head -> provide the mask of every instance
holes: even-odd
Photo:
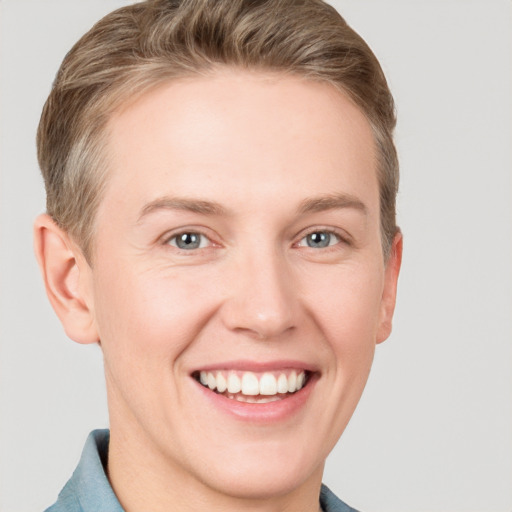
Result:
[[[162,83],[186,77],[210,75],[223,68],[279,73],[327,83],[344,92],[366,117],[372,128],[378,163],[383,256],[387,257],[397,229],[395,203],[398,186],[398,162],[392,133],[396,123],[393,100],[380,65],[367,44],[332,7],[319,0],[303,1],[279,0],[248,2],[242,0],[210,2],[203,0],[174,1],[150,0],[119,9],[104,18],[79,40],[63,61],[44,109],[38,131],[38,156],[47,192],[47,212],[80,246],[89,260],[93,255],[95,216],[108,175],[105,128],[113,113],[123,105]]]
[[[373,54],[332,8],[318,1],[222,1],[146,2],[121,9],[101,20],[67,55],[45,108],[39,132],[39,155],[48,190],[48,214],[36,222],[36,248],[50,299],[71,339],[84,343],[100,342],[104,355],[112,435],[108,472],[116,491],[133,501],[128,483],[133,476],[160,496],[170,480],[193,496],[256,500],[275,499],[319,487],[324,460],[343,431],[361,395],[371,366],[375,346],[390,334],[401,251],[401,238],[395,225],[396,156],[392,140],[393,103],[380,68]]]

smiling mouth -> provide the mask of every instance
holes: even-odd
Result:
[[[218,371],[200,371],[193,373],[194,379],[208,389],[229,399],[241,402],[261,404],[282,400],[288,398],[302,389],[307,385],[310,377],[310,372],[303,370],[286,370],[260,373],[248,371],[222,370]]]

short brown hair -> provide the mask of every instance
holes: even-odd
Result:
[[[382,247],[386,258],[397,229],[395,207],[398,184],[398,161],[393,139],[393,132],[396,122],[393,99],[378,61],[366,43],[331,6],[320,0],[149,0],[115,10],[101,20],[75,44],[62,63],[43,111],[37,134],[38,158],[45,182],[48,214],[79,243],[86,257],[91,258],[95,214],[107,176],[109,155],[104,150],[106,125],[113,112],[129,98],[137,96],[160,83],[175,78],[213,72],[221,66],[285,73],[330,83],[345,93],[362,110],[372,127],[378,153]]]

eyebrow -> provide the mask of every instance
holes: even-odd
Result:
[[[169,197],[163,197],[154,200],[147,204],[143,207],[139,216],[138,221],[139,222],[146,216],[155,211],[162,210],[178,210],[191,212],[206,215],[226,215],[228,212],[223,206],[218,203],[210,201],[196,199]]]
[[[216,202],[197,199],[165,196],[167,197],[158,198],[146,204],[142,209],[138,219],[138,223],[146,216],[153,212],[160,210],[180,210],[205,215],[223,216],[229,213],[225,207]],[[298,214],[315,213],[335,209],[352,208],[360,211],[366,215],[367,211],[366,205],[356,197],[348,194],[339,193],[323,195],[306,199],[301,202],[298,208]]]
[[[340,193],[338,194],[328,194],[306,199],[299,204],[298,212],[301,214],[322,212],[328,210],[348,208],[358,210],[365,215],[368,215],[368,210],[365,204],[361,200],[354,196],[349,194]]]

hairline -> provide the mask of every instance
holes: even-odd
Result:
[[[84,162],[89,164],[91,160],[95,160],[95,164],[91,164],[90,176],[95,182],[93,188],[97,193],[90,211],[90,220],[85,222],[85,229],[73,229],[70,234],[81,250],[87,262],[92,267],[94,263],[94,241],[96,229],[97,214],[108,180],[110,158],[109,147],[110,126],[115,118],[146,95],[168,84],[201,78],[205,79],[213,78],[226,71],[238,74],[245,73],[268,77],[277,80],[288,77],[310,82],[322,83],[331,85],[335,91],[341,94],[355,106],[368,122],[371,130],[376,160],[375,169],[377,175],[379,194],[379,217],[381,244],[384,260],[387,261],[391,244],[391,238],[385,231],[382,213],[382,199],[381,195],[384,169],[379,141],[381,135],[380,130],[354,98],[349,89],[342,84],[319,74],[302,72],[298,69],[280,69],[276,67],[260,65],[247,65],[243,66],[231,63],[213,62],[196,68],[174,71],[168,66],[153,67],[151,63],[138,67],[136,73],[128,74],[128,80],[118,81],[110,88],[108,97],[112,100],[105,102],[102,95],[89,107],[95,118],[105,118],[96,129],[84,134],[75,144],[70,153],[77,153],[76,147],[85,145],[84,139],[88,139],[95,149],[88,152]],[[134,90],[132,84],[142,77],[139,87]],[[68,167],[74,159],[69,158]],[[157,69],[160,73],[156,74]]]

